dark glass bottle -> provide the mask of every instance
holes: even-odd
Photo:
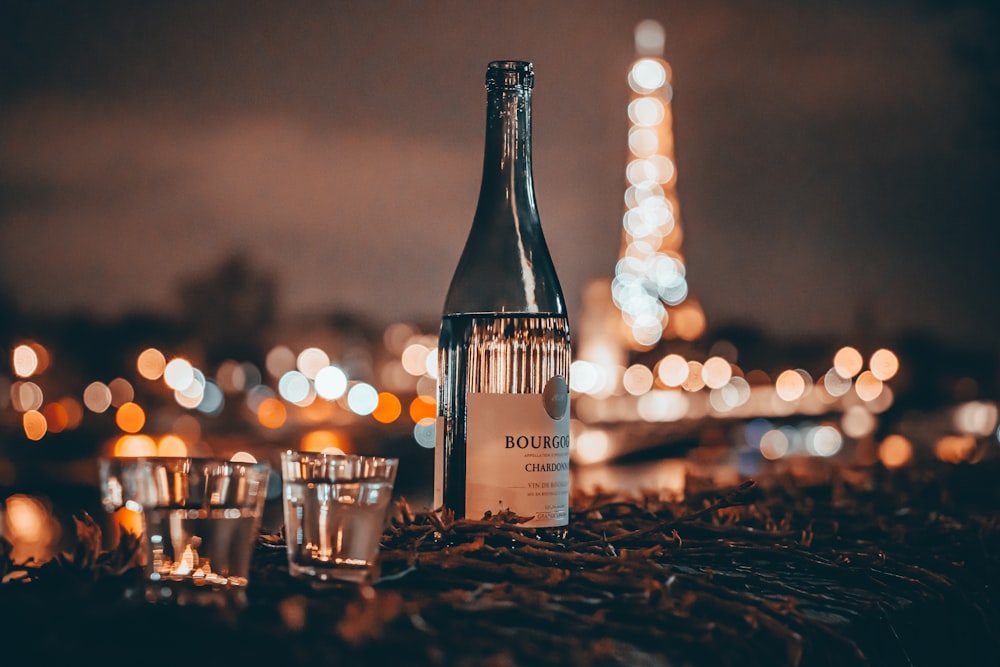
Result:
[[[534,70],[530,62],[499,61],[490,63],[486,72],[487,106],[484,163],[480,194],[472,226],[445,300],[439,342],[438,409],[435,473],[435,504],[454,510],[456,517],[478,518],[509,509],[518,516],[533,517],[525,526],[547,528],[567,525],[569,514],[569,370],[571,359],[570,334],[564,298],[541,228],[533,186],[531,154],[531,102]]]

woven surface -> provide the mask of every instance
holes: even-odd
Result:
[[[261,535],[256,546],[247,606],[241,610],[148,605],[129,596],[139,576],[128,539],[112,551],[101,551],[99,527],[85,516],[79,520],[78,549],[39,567],[20,567],[6,558],[9,548],[0,541],[0,571],[8,582],[0,586],[0,656],[85,664],[108,660],[154,664],[273,662],[285,665],[887,665],[1000,665],[1000,492],[996,464],[887,470],[832,468],[818,480],[778,474],[722,490],[689,486],[684,500],[666,500],[652,494],[627,497],[596,494],[574,496],[569,528],[545,536],[518,526],[516,516],[500,516],[473,522],[413,511],[399,498],[383,539],[381,567],[371,585],[318,589],[288,576],[282,535]]]

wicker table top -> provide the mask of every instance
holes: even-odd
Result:
[[[257,542],[247,606],[239,609],[158,606],[129,600],[128,593],[139,579],[130,541],[104,552],[96,524],[82,516],[77,551],[36,567],[11,564],[0,541],[0,572],[8,581],[0,587],[0,659],[15,656],[52,664],[113,660],[128,664],[239,663],[297,665],[875,665],[1000,664],[1000,496],[996,464],[887,469],[832,469],[820,480],[778,474],[723,489],[689,488],[683,501],[645,493],[627,497],[590,493],[573,497],[571,522],[565,531],[544,535],[519,527],[510,515],[458,522],[440,514],[415,512],[399,497],[383,541],[380,572],[370,585],[317,589],[288,576],[282,535],[262,534]]]

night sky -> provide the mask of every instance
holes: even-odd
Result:
[[[681,222],[691,293],[703,303],[709,326],[744,319],[782,336],[835,336],[850,344],[860,317],[872,318],[880,336],[918,328],[953,342],[1000,347],[997,187],[1000,179],[1000,13],[990,2],[595,2],[1,2],[0,11],[0,288],[26,312],[88,312],[109,317],[136,310],[176,309],[179,283],[210,271],[236,251],[277,279],[282,313],[348,308],[382,321],[436,318],[472,218],[481,177],[486,64],[493,59],[527,59],[535,63],[534,128],[535,185],[543,226],[574,320],[579,316],[583,285],[612,272],[620,247],[628,120],[626,72],[634,56],[633,28],[644,18],[663,23],[675,93],[673,103]]]

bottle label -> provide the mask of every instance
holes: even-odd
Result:
[[[445,447],[444,440],[444,435],[446,426],[446,422],[444,416],[438,416],[436,420],[435,431],[435,445],[433,503],[433,507],[436,509],[442,508],[444,496],[444,480],[445,456],[444,451]]]
[[[467,395],[467,436],[466,517],[479,519],[487,512],[495,514],[508,509],[519,516],[535,517],[523,525],[530,527],[555,527],[569,524],[570,425],[568,389],[563,379],[557,376],[551,381],[544,394],[505,394],[471,393]]]

